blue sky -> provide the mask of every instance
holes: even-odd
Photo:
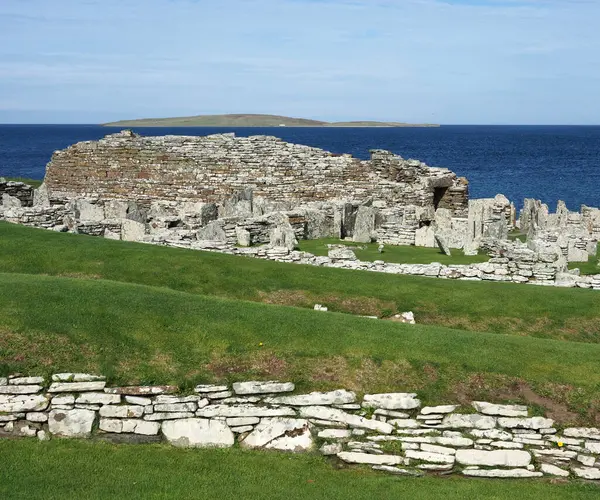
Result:
[[[95,123],[117,119],[229,113],[270,113],[329,120],[365,119],[466,124],[600,124],[600,0],[0,0],[0,123]]]

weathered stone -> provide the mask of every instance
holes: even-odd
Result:
[[[197,385],[194,390],[197,393],[216,393],[225,391],[229,390],[227,385]]]
[[[178,388],[175,386],[130,386],[128,387],[115,387],[107,388],[103,391],[110,394],[137,395],[155,395],[173,393],[177,392]]]
[[[376,211],[371,207],[367,206],[360,206],[357,211],[353,234],[353,242],[369,243],[372,241],[372,237],[375,227],[375,215]]]
[[[256,448],[266,447],[288,451],[303,451],[312,447],[312,438],[310,433],[308,421],[303,419],[277,418],[271,419],[263,419],[245,439],[241,443],[241,447]]]
[[[360,416],[349,414],[341,410],[320,406],[312,406],[308,407],[300,407],[299,414],[302,417],[334,421],[344,423],[354,427],[372,430],[386,434],[391,434],[393,430],[393,426],[387,423],[369,419]]]
[[[322,445],[322,446],[319,451],[320,451],[322,455],[329,456],[337,455],[343,451],[343,446],[339,443],[330,443]]]
[[[48,414],[41,412],[28,412],[25,417],[28,421],[33,422],[42,423],[47,422],[48,418]]]
[[[145,414],[143,419],[147,421],[177,420],[178,419],[188,419],[194,417],[194,413],[190,412],[155,412],[157,413]]]
[[[563,430],[563,435],[567,437],[582,438],[586,438],[600,440],[600,428],[567,428]]]
[[[8,384],[13,385],[40,385],[44,383],[44,377],[9,377]]]
[[[477,401],[473,401],[472,406],[479,412],[488,415],[496,416],[515,417],[527,417],[528,413],[526,406],[518,405],[500,405]]]
[[[485,429],[493,429],[496,425],[496,417],[484,416],[476,414],[450,414],[443,419],[442,426],[448,428],[462,428]]]
[[[455,455],[456,451],[454,448],[446,447],[424,443],[420,445],[421,450],[425,452],[440,454]]]
[[[12,396],[0,396],[0,413],[17,413],[31,411],[36,412],[45,410],[49,404],[49,399],[44,395],[16,395]]]
[[[133,396],[125,396],[125,399],[126,403],[133,405],[147,406],[152,404],[152,399],[150,398],[141,397]]]
[[[520,469],[466,469],[461,473],[467,476],[477,477],[498,478],[529,478],[540,477],[544,474],[540,472],[530,471],[527,469]]]
[[[275,393],[290,392],[294,390],[295,387],[293,383],[289,382],[284,383],[272,381],[265,382],[255,381],[250,382],[239,382],[233,384],[233,390],[238,395],[266,394]]]
[[[544,474],[553,476],[566,477],[570,475],[568,471],[554,465],[545,463],[540,464],[540,469]]]
[[[318,437],[322,439],[346,439],[351,437],[352,433],[350,430],[344,429],[326,429],[322,430],[318,433]]]
[[[435,237],[435,241],[439,248],[441,252],[448,256],[451,256],[451,252],[446,240],[442,235],[436,233]]]
[[[104,381],[106,377],[97,375],[81,373],[61,373],[52,375],[52,382],[85,382]]]
[[[437,414],[445,414],[450,413],[454,411],[458,408],[458,405],[442,405],[440,406],[428,406],[421,409],[420,413],[424,415]]]
[[[0,395],[5,394],[22,395],[33,394],[37,393],[42,390],[42,386],[38,385],[2,385],[0,388]]]
[[[196,402],[187,402],[183,403],[161,404],[154,404],[154,412],[192,412],[196,411],[197,407],[198,407]]]
[[[121,396],[117,395],[101,393],[83,393],[77,397],[75,402],[78,404],[100,404],[102,405],[119,404],[121,400]]]
[[[206,418],[223,417],[231,418],[232,417],[278,417],[295,416],[294,410],[286,407],[266,407],[250,405],[211,405],[201,409],[196,412],[197,416]]]
[[[376,465],[371,468],[374,470],[384,472],[395,475],[416,476],[421,476],[422,474],[418,472],[411,470],[404,469],[396,467],[389,466],[383,465]]]
[[[313,392],[309,394],[301,395],[283,396],[266,398],[263,403],[267,404],[296,406],[339,405],[353,403],[356,401],[356,393],[344,390],[337,390],[325,393]]]
[[[533,429],[534,430],[544,428],[552,427],[554,424],[554,420],[541,417],[523,418],[506,418],[502,417],[498,419],[498,424],[500,427],[509,428]]]
[[[89,410],[75,409],[73,410],[51,410],[48,419],[49,432],[53,435],[62,437],[77,438],[88,438],[91,434],[92,428],[95,418],[95,412]]]
[[[99,413],[101,417],[110,418],[138,418],[143,416],[144,412],[144,406],[126,405],[111,405],[109,406],[104,406],[100,408]]]
[[[49,393],[66,392],[81,392],[96,391],[103,390],[106,384],[106,381],[96,381],[94,382],[70,382],[64,383],[56,382],[52,383],[48,391]]]
[[[163,422],[161,430],[166,439],[173,445],[179,447],[231,447],[234,443],[234,435],[224,421],[195,418],[187,418],[189,419],[173,420]]]
[[[256,417],[233,417],[228,419],[227,417],[226,422],[230,427],[251,426],[258,424],[260,422],[260,418]]]
[[[357,452],[342,452],[337,454],[338,458],[346,462],[360,464],[383,465],[398,465],[403,463],[403,458],[395,455],[375,455]]]
[[[446,464],[453,464],[456,458],[452,455],[446,454],[433,453],[421,451],[407,450],[404,455],[408,458],[425,461],[426,462]]]
[[[598,454],[600,455],[600,441],[586,441],[584,446],[586,450],[593,453]]]
[[[421,403],[416,397],[417,395],[413,393],[384,393],[382,394],[366,394],[363,399],[363,406],[379,408],[391,410],[404,409],[414,409],[420,407]]]
[[[521,450],[497,450],[491,451],[464,449],[459,449],[456,453],[456,458],[457,462],[463,465],[493,466],[516,467],[524,467],[530,464],[531,460],[531,456],[528,452]]]
[[[600,468],[580,467],[572,467],[571,471],[572,470],[575,475],[580,478],[592,480],[600,480]]]

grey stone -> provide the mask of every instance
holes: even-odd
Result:
[[[496,416],[515,417],[527,417],[528,413],[527,407],[522,405],[501,405],[478,401],[473,401],[472,406],[479,412],[488,415]]]
[[[391,410],[404,409],[414,409],[420,407],[421,403],[417,398],[415,393],[385,393],[381,394],[365,394],[363,401],[363,406],[379,408]]]
[[[531,460],[531,456],[527,451],[521,450],[497,450],[491,451],[464,449],[459,449],[456,453],[456,458],[457,462],[463,465],[493,466],[516,467],[524,467],[530,464]]]
[[[163,421],[161,431],[170,444],[179,447],[231,447],[234,443],[234,435],[226,424],[226,423],[220,420],[214,420],[195,418],[189,418],[187,419]]]
[[[78,409],[72,410],[51,410],[48,419],[49,432],[53,435],[62,437],[77,438],[86,438],[90,437],[95,417],[95,411]]]
[[[289,382],[284,383],[273,381],[264,382],[256,381],[250,381],[248,382],[238,382],[233,384],[233,390],[238,395],[242,395],[265,394],[276,393],[289,392],[293,391],[295,387],[293,383]]]
[[[294,406],[338,405],[354,403],[356,400],[356,393],[344,390],[337,390],[325,393],[319,392],[313,392],[309,394],[302,395],[282,396],[266,398],[264,401],[265,404],[270,404]]]
[[[69,382],[65,383],[57,382],[53,382],[48,390],[49,393],[68,392],[84,392],[99,391],[104,389],[106,382],[104,381],[96,381],[94,382]]]

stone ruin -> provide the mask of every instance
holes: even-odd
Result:
[[[348,390],[294,394],[295,386],[292,382],[258,381],[197,385],[192,394],[180,394],[176,385],[109,387],[104,376],[79,373],[52,374],[50,382],[44,377],[15,375],[0,379],[0,438],[30,437],[45,441],[55,438],[94,439],[117,443],[165,443],[184,448],[231,447],[235,445],[248,449],[294,452],[318,452],[349,464],[362,464],[392,475],[459,474],[466,477],[527,478],[553,477],[594,480],[600,480],[600,429],[593,427],[562,427],[549,418],[534,415],[528,406],[475,401],[464,407],[448,401],[435,406],[424,406],[416,393],[402,392],[358,395]]]
[[[568,261],[587,261],[588,255],[595,255],[600,228],[600,210],[583,206],[581,214],[570,213],[561,202],[556,214],[549,214],[547,206],[536,200],[527,200],[518,220],[515,207],[503,194],[490,199],[469,199],[468,181],[447,169],[430,167],[417,160],[407,160],[388,151],[373,150],[368,161],[266,136],[238,137],[231,135],[143,137],[126,130],[95,141],[81,142],[55,153],[48,164],[43,185],[36,190],[22,183],[0,182],[0,217],[10,222],[115,239],[219,251],[321,265],[340,265],[335,250],[328,261],[295,252],[299,240],[331,237],[362,243],[375,242],[392,245],[439,246],[445,253],[461,248],[467,256],[485,250],[493,257],[484,269],[457,266],[440,271],[444,278],[451,275],[461,279],[488,279],[553,284],[558,281],[595,289],[595,282],[566,278]],[[507,236],[517,227],[528,236],[527,243],[511,242]],[[410,274],[423,274],[408,267],[403,272]]]

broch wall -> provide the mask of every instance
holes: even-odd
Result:
[[[531,478],[546,476],[600,480],[600,428],[569,427],[559,431],[552,419],[536,416],[525,406],[473,402],[467,412],[455,403],[424,407],[415,393],[366,394],[361,401],[354,392],[343,390],[293,395],[294,383],[252,381],[218,385],[197,385],[192,395],[178,394],[175,386],[107,387],[105,377],[78,373],[53,374],[48,385],[44,377],[26,377],[18,375],[0,379],[0,437],[36,437],[44,441],[53,438],[93,438],[122,443],[167,442],[175,446],[191,448],[240,446],[246,448],[301,452],[317,451],[350,464],[365,464],[383,472],[399,475],[420,475],[437,472],[461,474],[468,477]]]

